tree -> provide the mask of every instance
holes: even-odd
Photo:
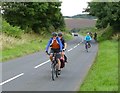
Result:
[[[48,32],[49,30],[49,29],[52,25],[55,29],[59,29],[64,28],[65,24],[64,25],[64,20],[60,11],[61,2],[4,2],[2,5],[3,11],[4,9],[3,18],[12,25],[15,26],[20,26],[22,30],[23,29],[25,30],[29,28],[33,30],[34,32],[39,33],[40,33],[41,29],[45,28]]]
[[[120,2],[89,2],[88,5],[88,7],[85,12],[89,12],[90,14],[91,15],[96,16],[98,18],[96,26],[98,28],[106,28],[108,24],[113,27],[113,29],[119,30],[120,28],[119,29],[120,25]]]

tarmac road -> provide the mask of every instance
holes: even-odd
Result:
[[[68,63],[64,66],[66,67],[62,69],[61,74],[59,77],[54,80],[56,81],[52,81],[51,76],[51,70],[50,66],[51,62],[49,61],[49,57],[46,55],[44,51],[40,52],[39,52],[15,59],[2,63],[2,81],[0,84],[1,87],[2,85],[2,91],[77,91],[82,83],[90,68],[93,63],[96,56],[98,50],[98,46],[96,43],[92,43],[92,47],[89,50],[89,52],[86,52],[85,48],[83,43],[81,43],[81,36],[77,36],[79,37],[74,37],[74,39],[68,42],[67,41],[68,45],[66,52],[66,56],[68,57]]]

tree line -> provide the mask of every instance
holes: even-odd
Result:
[[[2,5],[3,14],[2,15],[5,20],[11,25],[14,26],[18,26],[22,29],[26,31],[26,32],[33,31],[36,33],[40,33],[44,31],[48,32],[62,30],[62,31],[65,30],[65,24],[64,19],[60,11],[61,2],[3,2]]]
[[[96,26],[99,30],[101,28],[105,28],[109,25],[110,26],[115,30],[113,31],[119,31],[120,29],[120,1],[118,2],[89,2],[88,4],[88,8],[86,8],[85,12],[89,12],[91,14],[89,15],[96,16],[98,19],[96,25]]]

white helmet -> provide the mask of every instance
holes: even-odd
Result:
[[[89,33],[86,34],[89,35]]]

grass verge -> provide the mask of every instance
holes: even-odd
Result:
[[[80,90],[78,91],[118,91],[118,41],[107,40],[99,43],[99,48],[98,55],[96,59],[87,76],[85,80],[81,86],[80,85]]]
[[[10,49],[11,48],[6,49],[2,51],[2,61],[7,61],[5,60],[11,59],[22,56],[32,53],[36,52],[40,50],[43,50],[45,46],[45,45],[47,42],[47,40],[42,40],[44,41],[40,43],[39,40],[35,40],[37,41],[33,41],[20,45],[18,45]]]

